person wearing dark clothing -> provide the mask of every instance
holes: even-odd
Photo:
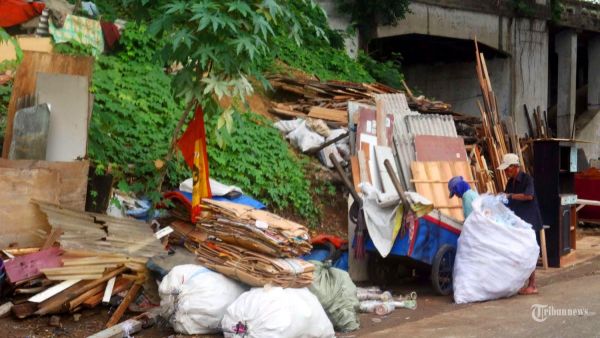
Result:
[[[505,193],[508,200],[508,206],[515,214],[526,222],[532,225],[533,229],[537,234],[542,227],[542,222],[541,215],[535,194],[533,177],[521,171],[520,166],[519,157],[515,154],[505,154],[502,163],[497,169],[503,170],[508,178],[505,190]],[[537,294],[538,291],[535,280],[535,270],[529,278],[528,285],[522,288],[519,293],[524,295]]]

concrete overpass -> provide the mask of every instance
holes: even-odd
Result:
[[[370,49],[381,57],[397,51],[403,55],[403,70],[409,84],[427,95],[452,103],[456,111],[479,116],[476,103],[480,95],[475,73],[474,52],[472,40],[475,36],[483,46],[501,114],[514,117],[520,135],[528,131],[523,108],[524,103],[530,107],[540,106],[542,110],[556,106],[556,126],[560,137],[570,137],[575,121],[577,102],[585,110],[596,112],[600,107],[600,6],[575,0],[561,0],[564,10],[560,20],[554,23],[551,17],[550,0],[528,0],[528,13],[516,13],[510,0],[413,0],[405,19],[395,26],[379,26]],[[324,6],[330,15],[331,25],[342,29],[348,20],[336,13],[331,0],[323,0]],[[577,101],[577,88],[584,89],[584,97]],[[600,153],[596,152],[588,157],[598,157]],[[355,48],[350,40],[349,48]]]

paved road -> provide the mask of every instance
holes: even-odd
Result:
[[[597,271],[591,275],[560,282],[541,287],[539,295],[531,296],[518,296],[506,299],[474,304],[470,306],[447,312],[413,322],[362,335],[359,337],[513,337],[600,337],[600,275]],[[536,322],[532,315],[532,307],[538,304],[542,307],[558,309],[583,309],[588,311],[588,315],[579,315],[563,316],[538,314]]]

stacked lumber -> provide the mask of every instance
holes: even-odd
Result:
[[[119,294],[123,295],[123,300],[117,308],[107,323],[107,328],[118,323],[130,304],[141,290],[141,285],[148,279],[148,272],[146,268],[146,258],[137,258],[119,254],[78,250],[64,250],[57,247],[52,247],[47,249],[15,250],[2,250],[6,254],[14,257],[7,260],[7,273],[10,277],[10,283],[14,287],[15,301],[12,311],[17,318],[25,318],[34,315],[42,315],[68,313],[75,313],[85,308],[93,308],[102,304],[108,304],[112,296]],[[18,270],[24,264],[30,269],[24,273]],[[19,295],[27,295],[27,298],[19,300]],[[26,253],[20,256],[13,256],[13,254]],[[58,259],[58,264],[53,263]]]
[[[476,71],[482,94],[483,104],[478,100],[478,106],[481,114],[482,132],[482,137],[485,141],[487,153],[494,171],[496,191],[504,191],[507,182],[507,178],[504,172],[496,169],[500,164],[504,155],[508,153],[514,153],[518,155],[522,164],[522,170],[527,171],[527,164],[525,163],[522,148],[520,142],[516,134],[516,127],[512,118],[506,118],[502,121],[498,111],[497,100],[493,90],[485,59],[484,54],[479,52],[477,40],[475,40],[476,64]]]
[[[41,201],[33,201],[46,216],[50,225],[55,229],[61,229],[63,233],[60,239],[61,247],[68,249],[82,249],[113,253],[149,258],[164,251],[162,244],[154,235],[153,231],[146,223],[130,219],[113,217],[105,215],[84,212]]]
[[[198,221],[203,232],[224,242],[238,246],[274,257],[295,257],[308,254],[312,247],[309,241],[309,235],[306,227],[263,210],[254,209],[248,206],[229,202],[206,199],[202,202],[207,206],[204,210],[210,211],[209,215]]]
[[[371,84],[336,81],[321,82],[316,80],[309,80],[278,76],[270,79],[272,86],[276,89],[302,97],[294,102],[274,103],[269,112],[277,115],[290,118],[303,117],[319,118],[331,122],[343,124],[348,124],[348,101],[359,102],[369,104],[375,104],[375,95],[403,93],[401,91],[376,82]],[[415,97],[409,89],[405,87],[409,93],[409,107],[424,113],[435,113],[448,114],[452,112],[450,105],[439,101],[430,101],[423,96]]]

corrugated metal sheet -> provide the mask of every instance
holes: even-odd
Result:
[[[439,136],[458,137],[454,121],[451,116],[447,115],[429,114],[421,114],[417,115],[405,116],[405,123],[409,132],[415,135],[426,135]]]
[[[414,191],[414,185],[411,181],[412,177],[411,168],[411,163],[416,160],[415,154],[414,143],[414,136],[409,134],[401,135],[397,135],[395,132],[394,137],[394,154],[396,158],[397,166],[401,175],[400,179],[403,181],[404,186],[407,190]]]
[[[419,113],[411,111],[408,105],[405,95],[401,93],[396,94],[379,94],[375,96],[375,100],[380,103],[383,110],[387,115],[392,115],[394,118],[394,128],[399,130],[402,135],[408,133],[408,129],[405,123],[405,117],[412,115],[419,115]]]

